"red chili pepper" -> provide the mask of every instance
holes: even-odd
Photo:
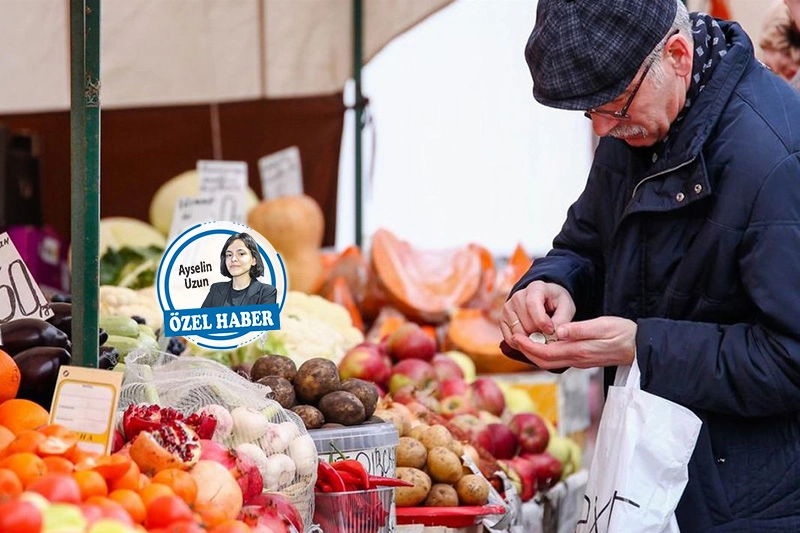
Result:
[[[375,488],[380,486],[403,487],[412,487],[413,483],[403,480],[397,478],[377,476],[369,475],[369,488]]]
[[[345,492],[346,490],[345,484],[340,475],[331,465],[324,461],[320,460],[318,463],[317,471],[318,481],[323,488],[323,492]],[[324,490],[324,488],[329,488],[331,490]]]
[[[338,473],[343,476],[347,474],[355,490],[363,490],[369,488],[369,474],[362,463],[357,460],[350,459],[332,462],[331,465]]]

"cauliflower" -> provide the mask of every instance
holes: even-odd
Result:
[[[273,353],[290,356],[299,365],[311,358],[320,357],[330,359],[338,364],[348,349],[364,341],[364,335],[353,325],[349,314],[343,306],[329,301],[320,296],[307,294],[290,290],[280,315],[281,329],[268,332],[263,340],[259,342],[259,347],[262,352]]]
[[[157,300],[155,286],[147,287],[143,289],[136,290],[123,287],[102,284],[99,288],[99,315],[104,316],[110,316],[119,315],[131,317],[138,316],[145,319],[146,323],[154,330],[160,329],[163,324],[163,315]]]

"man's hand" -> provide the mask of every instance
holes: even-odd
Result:
[[[631,365],[635,356],[637,324],[625,318],[606,316],[590,320],[559,325],[556,329],[558,340],[544,344],[538,344],[532,341],[521,331],[515,332],[512,338],[514,347],[520,351],[532,362],[542,369],[555,369],[568,367],[587,368],[620,365]]]
[[[548,335],[555,335],[555,330],[559,325],[568,323],[573,319],[575,312],[575,305],[569,292],[559,284],[534,281],[525,288],[515,293],[505,304],[502,310],[500,325],[504,340],[513,348],[519,349],[515,339],[518,334],[524,337],[533,332],[542,332]]]

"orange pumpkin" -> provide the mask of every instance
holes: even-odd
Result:
[[[502,354],[499,345],[502,339],[502,334],[496,320],[491,319],[487,313],[479,309],[471,308],[460,308],[453,313],[447,328],[447,333],[446,337],[449,348],[458,350],[468,355],[474,361],[477,373],[510,373],[535,370],[534,366],[513,360]]]

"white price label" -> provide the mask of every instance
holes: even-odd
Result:
[[[201,223],[217,220],[219,211],[218,204],[218,197],[214,196],[202,196],[200,197],[179,197],[176,201],[169,236],[169,242],[171,242],[188,228]]]
[[[54,314],[45,297],[8,234],[4,232],[0,236],[0,324],[24,317],[34,317],[44,319],[50,318]]]
[[[262,188],[262,195],[264,199],[272,199],[285,196],[302,195],[304,191],[303,185],[301,161],[299,149],[296,145],[261,158],[258,162]]]
[[[246,162],[228,161],[216,161],[202,160],[197,162],[197,168],[200,178],[200,196],[214,196],[218,202],[215,220],[230,221],[240,223],[246,223],[246,206],[245,201],[248,182]]]

